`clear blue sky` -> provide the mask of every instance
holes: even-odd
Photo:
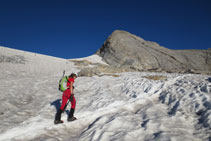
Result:
[[[12,48],[34,52],[68,59],[89,56],[96,52],[102,45],[108,36],[116,29],[124,30],[137,35],[147,40],[154,41],[165,47],[172,49],[204,49],[211,48],[211,0],[0,0],[0,46],[4,46]]]

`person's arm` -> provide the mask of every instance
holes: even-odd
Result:
[[[70,85],[70,89],[72,95],[73,93],[73,82],[71,80]]]

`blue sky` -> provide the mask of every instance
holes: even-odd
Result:
[[[109,35],[116,29],[124,30],[150,41],[154,41],[165,47],[172,49],[204,49],[211,48],[211,0],[0,0],[0,46],[4,46],[17,49],[39,53],[64,58],[76,58],[88,56],[93,54],[98,50]]]

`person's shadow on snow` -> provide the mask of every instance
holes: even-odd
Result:
[[[55,106],[56,110],[57,111],[58,111],[61,105],[61,99],[58,99],[50,103],[51,106]],[[65,107],[65,110],[64,110],[66,113],[68,115],[70,111],[68,110],[66,110],[67,104]]]
[[[58,99],[50,103],[51,106],[55,106],[56,110],[58,111],[61,105],[60,101],[62,100],[60,99]]]

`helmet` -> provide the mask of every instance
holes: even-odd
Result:
[[[73,76],[78,77],[78,74],[76,72],[72,72],[74,73],[71,73],[69,77],[75,77]]]
[[[78,73],[74,72],[72,73],[77,77],[78,77]]]

